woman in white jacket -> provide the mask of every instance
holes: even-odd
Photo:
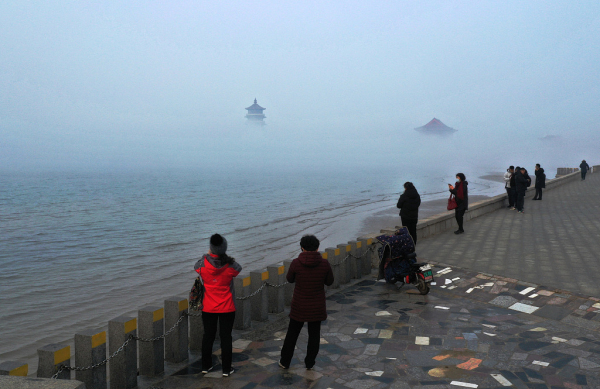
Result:
[[[509,205],[508,203],[507,208],[514,208],[515,204],[516,193],[514,185],[514,166],[510,166],[506,173],[504,175],[505,187],[507,192]]]

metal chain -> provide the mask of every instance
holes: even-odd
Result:
[[[138,340],[144,342],[153,342],[162,339],[166,338],[169,335],[179,326],[185,317],[189,315],[188,313],[184,312],[179,318],[177,322],[167,331],[164,334],[157,337],[151,338],[142,338],[135,336],[131,336],[133,340]]]

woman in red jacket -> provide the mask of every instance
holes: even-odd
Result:
[[[217,233],[210,237],[210,250],[195,264],[194,268],[201,276],[205,289],[203,300],[202,317],[204,328],[202,347],[202,373],[207,374],[212,368],[212,351],[218,324],[220,333],[222,356],[222,368],[223,376],[227,377],[234,372],[232,365],[232,332],[235,314],[233,278],[239,274],[242,268],[233,258],[226,255],[227,245],[226,239]]]
[[[279,365],[285,369],[289,368],[296,343],[304,322],[308,322],[308,336],[307,354],[304,361],[307,369],[312,369],[315,363],[320,343],[320,330],[321,324],[327,317],[324,285],[332,285],[334,278],[330,264],[318,251],[320,241],[314,235],[306,235],[301,238],[300,244],[302,251],[298,257],[292,261],[286,277],[288,282],[296,283],[291,304],[290,319],[289,326],[281,353]]]

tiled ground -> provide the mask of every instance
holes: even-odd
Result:
[[[536,389],[549,388],[600,388],[600,304],[598,299],[591,299],[547,287],[519,282],[517,280],[480,274],[436,264],[436,284],[428,296],[420,296],[411,284],[401,288],[371,279],[365,280],[328,298],[329,318],[322,328],[322,343],[316,367],[313,371],[305,370],[302,363],[307,340],[304,329],[290,370],[281,370],[277,364],[285,328],[264,339],[237,340],[234,346],[234,366],[237,370],[230,378],[222,378],[219,370],[204,377],[200,373],[198,360],[178,373],[155,384],[154,388],[345,388],[496,388],[507,387]]]

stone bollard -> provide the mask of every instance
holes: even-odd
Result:
[[[252,320],[259,321],[268,321],[268,297],[266,287],[264,287],[258,294],[251,298],[251,304]],[[250,272],[251,283],[250,286],[251,293],[253,293],[260,289],[263,285],[264,281],[268,279],[268,271],[262,272]]]
[[[279,313],[284,311],[284,286],[279,287],[269,286],[267,287],[268,299],[268,313]],[[269,276],[268,280],[269,284],[274,285],[282,285],[285,281],[285,277],[284,273],[285,269],[284,266],[268,266],[267,269]]]
[[[195,311],[188,309],[189,319],[189,349],[193,351],[201,351],[204,330],[202,318],[202,314],[201,310]]]
[[[100,363],[106,359],[107,352],[106,341],[106,331],[88,330],[77,333],[74,338],[75,352],[75,365],[81,367],[86,367]],[[85,371],[75,371],[75,379],[84,382],[88,389],[107,389],[107,366],[105,364],[93,369]]]
[[[50,378],[57,372],[59,367],[62,365],[70,366],[70,346],[62,344],[51,344],[38,349],[39,363],[37,373],[37,377],[44,378]],[[70,370],[64,370],[56,377],[59,379],[70,379]]]
[[[28,364],[24,364],[19,362],[11,361],[7,361],[0,364],[0,375],[21,376],[26,377],[28,374]]]
[[[168,331],[183,317],[181,322],[170,334],[165,337],[165,360],[168,362],[181,362],[188,359],[188,322],[187,317],[188,303],[187,299],[179,297],[172,297],[164,300],[165,314],[165,332]]]
[[[361,257],[360,261],[361,269],[363,276],[371,274],[371,260],[370,255],[367,254],[368,246],[368,239],[360,239],[357,243],[357,247],[360,251],[360,257]]]
[[[341,275],[340,284],[346,284],[350,281],[351,277],[349,273],[350,266],[349,262],[350,258],[348,255],[350,246],[346,244],[341,244],[336,247],[339,249],[340,277]]]
[[[327,260],[330,264],[333,272],[334,278],[334,283],[329,287],[334,288],[339,288],[340,284],[340,270],[339,266],[337,262],[339,260],[339,249],[331,248],[327,248],[322,255],[323,258]],[[336,255],[336,251],[337,253],[338,255]]]
[[[134,388],[137,386],[137,344],[135,340],[130,340],[126,347],[109,362],[110,386],[111,389]],[[109,350],[109,354],[111,355],[121,348],[123,344],[127,341],[130,335],[137,336],[137,318],[125,316],[120,316],[108,322]]]
[[[349,241],[350,249],[350,253],[351,257],[349,260],[350,274],[352,279],[358,279],[362,278],[362,270],[360,266],[359,252],[357,247],[358,241]]]
[[[284,302],[285,306],[291,306],[291,303],[293,295],[295,284],[293,283],[289,283],[285,285],[284,290]],[[284,278],[287,282],[287,274],[289,270],[290,266],[292,262],[291,260],[285,260],[287,261],[283,261],[284,267]]]
[[[239,298],[246,298],[250,293],[251,276],[239,276],[234,279],[234,289],[236,312],[234,322],[234,328],[240,330],[247,329],[251,327],[252,314],[251,299],[247,298],[243,300],[239,300]]]
[[[139,346],[139,371],[140,375],[149,376],[155,376],[164,372],[164,338],[149,342],[140,341]],[[142,308],[138,311],[139,329],[139,338],[148,339],[159,337],[164,334],[164,308],[156,306],[147,306]]]
[[[365,267],[364,271],[368,274],[372,274],[371,273],[372,268],[378,268],[379,262],[378,254],[374,240],[371,238],[366,239],[367,254],[364,263]]]

